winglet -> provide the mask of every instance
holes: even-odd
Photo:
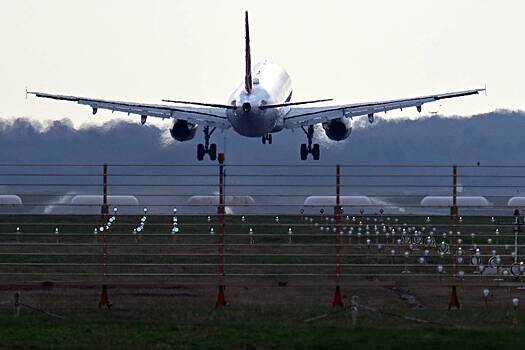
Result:
[[[484,89],[485,96],[487,96],[487,85],[485,82]]]
[[[248,11],[245,11],[245,70],[246,68],[245,75],[245,89],[248,94],[251,94],[252,90],[252,86],[251,61],[250,39],[249,34],[249,28]]]
[[[27,86],[25,88],[25,98],[27,101],[28,94],[29,94]]]

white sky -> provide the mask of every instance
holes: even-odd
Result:
[[[525,109],[523,86],[525,75],[524,21],[525,1],[442,0],[438,1],[411,0],[321,1],[244,0],[240,1],[112,1],[0,0],[0,118],[23,116],[42,120],[69,117],[78,125],[94,118],[87,107],[69,103],[30,98],[25,101],[24,87],[41,91],[130,101],[159,102],[163,97],[223,103],[243,77],[244,33],[244,9],[250,10],[250,16],[253,62],[267,58],[285,67],[292,77],[295,100],[331,97],[339,104],[407,97],[488,86],[488,96],[476,96],[430,105],[425,110],[449,114],[469,115],[498,108]],[[106,122],[112,114],[100,111],[96,119]]]

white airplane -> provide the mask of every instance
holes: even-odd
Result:
[[[204,143],[197,146],[197,158],[202,161],[207,153],[212,161],[216,159],[216,144],[210,144],[210,137],[217,128],[223,130],[231,128],[241,135],[248,137],[260,137],[263,144],[272,143],[272,134],[287,129],[301,128],[307,136],[307,143],[300,146],[300,158],[305,161],[310,153],[316,161],[320,156],[319,144],[313,144],[314,125],[321,124],[328,138],[338,141],[348,138],[352,130],[352,117],[367,116],[370,123],[374,121],[374,114],[415,106],[420,113],[423,104],[445,99],[476,94],[486,89],[477,89],[396,100],[339,105],[324,107],[303,107],[307,105],[322,102],[331,101],[331,99],[324,99],[296,102],[291,102],[292,86],[290,77],[284,69],[277,64],[266,62],[256,63],[252,69],[251,60],[248,11],[245,15],[245,80],[232,94],[226,104],[205,103],[174,100],[161,100],[174,105],[160,104],[150,104],[105,100],[52,94],[42,92],[26,91],[26,94],[32,94],[38,97],[76,102],[91,107],[94,115],[100,109],[104,109],[140,115],[142,125],[146,122],[148,116],[162,118],[174,118],[174,123],[171,132],[172,137],[178,141],[188,141],[195,137],[198,125],[203,125]]]

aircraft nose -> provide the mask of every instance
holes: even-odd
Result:
[[[246,113],[250,112],[251,110],[251,104],[248,102],[246,102],[242,104],[242,110]]]

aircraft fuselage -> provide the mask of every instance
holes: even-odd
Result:
[[[292,91],[292,86],[290,77],[286,71],[279,65],[267,62],[263,62],[255,65],[253,71],[253,88],[250,94],[246,91],[244,83],[239,86],[232,94],[229,99],[228,103],[237,106],[237,109],[227,111],[227,116],[234,130],[241,135],[248,137],[259,137],[282,130],[284,126],[284,117],[289,110],[287,107],[265,109],[259,107],[269,104],[279,104],[289,101]]]

